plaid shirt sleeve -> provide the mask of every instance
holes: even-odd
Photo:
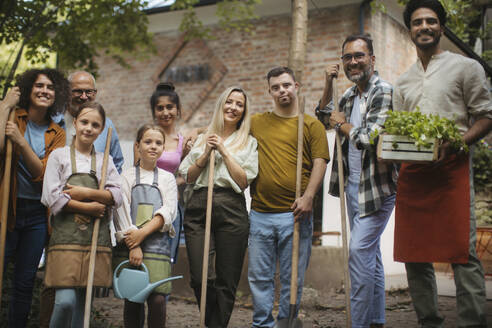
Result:
[[[387,113],[392,107],[392,87],[387,83],[379,79],[377,82],[369,92],[367,99],[368,108],[366,110],[367,113],[366,118],[366,124],[357,128],[353,128],[350,132],[350,138],[354,143],[358,149],[364,149],[371,150],[375,149],[375,145],[371,144],[370,141],[371,134],[377,130],[381,130],[387,117]]]

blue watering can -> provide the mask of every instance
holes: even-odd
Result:
[[[118,298],[123,299],[127,299],[132,302],[139,303],[144,303],[147,298],[154,289],[160,285],[166,282],[182,278],[184,276],[176,276],[161,280],[154,283],[149,283],[149,274],[146,265],[142,263],[143,270],[127,268],[122,269],[118,277],[117,274],[121,266],[129,262],[127,259],[118,265],[113,274],[113,283],[114,295]]]

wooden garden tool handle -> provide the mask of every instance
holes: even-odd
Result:
[[[13,148],[12,141],[7,136],[6,141],[6,145],[5,162],[2,183],[1,215],[0,220],[0,304],[1,306],[2,290],[4,267],[4,262],[6,242],[6,238],[8,215],[10,188],[11,169],[12,161],[12,156]],[[12,122],[14,121],[15,113],[15,108],[10,112],[8,120]]]
[[[205,326],[206,303],[207,291],[209,257],[210,243],[211,220],[212,208],[212,204],[214,181],[215,157],[215,149],[210,152],[209,163],[208,190],[207,197],[206,218],[205,227],[205,235],[203,256],[202,271],[201,295],[200,302],[200,327],[204,328]]]
[[[346,326],[351,328],[351,317],[350,294],[350,280],[348,268],[348,247],[347,236],[346,211],[344,187],[343,157],[342,151],[341,138],[340,136],[341,132],[336,132],[336,142],[337,160],[339,183],[339,189],[341,217],[342,242],[343,248],[344,277],[346,309]],[[337,79],[333,77],[333,83],[332,87],[333,93],[333,102],[335,107],[335,111],[339,112],[340,111],[338,99],[338,94]]]
[[[295,198],[297,199],[301,197],[302,175],[302,165],[303,143],[304,110],[305,98],[301,96],[299,104],[298,126],[297,149],[296,176],[296,183]],[[298,286],[297,282],[298,278],[299,249],[299,220],[295,220],[294,223],[292,246],[292,259],[291,272],[290,295],[290,305],[296,305],[297,301],[297,292]]]
[[[84,315],[84,328],[89,328],[90,324],[91,305],[92,299],[92,293],[94,278],[95,266],[96,254],[99,230],[100,222],[100,218],[96,218],[94,224],[91,244],[91,248],[89,262],[89,266],[87,282],[86,295]],[[99,190],[103,190],[106,183],[107,171],[111,139],[112,135],[112,129],[110,126],[108,130],[103,160]]]

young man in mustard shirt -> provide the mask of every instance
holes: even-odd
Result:
[[[274,280],[277,258],[280,265],[280,279],[281,285],[278,320],[288,317],[289,313],[292,242],[294,220],[300,221],[297,309],[301,298],[304,276],[308,264],[311,251],[312,229],[312,208],[314,196],[321,185],[329,158],[328,146],[325,130],[321,123],[309,115],[304,115],[304,122],[302,172],[302,196],[295,199],[298,114],[299,113],[297,97],[299,86],[291,69],[287,67],[275,67],[267,75],[269,92],[274,101],[274,110],[252,116],[251,132],[258,142],[259,173],[251,188],[252,202],[250,216],[250,229],[248,259],[248,279],[253,298],[254,311],[253,316],[253,327],[274,327],[275,323],[272,313],[274,302]]]

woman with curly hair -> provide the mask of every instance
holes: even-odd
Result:
[[[33,285],[37,268],[47,237],[47,209],[41,203],[42,182],[49,154],[55,149],[65,145],[65,131],[50,119],[53,115],[64,111],[68,103],[70,90],[68,82],[60,71],[53,69],[32,69],[23,73],[17,80],[17,86],[11,89],[0,103],[0,154],[5,153],[5,138],[11,139],[13,146],[13,164],[11,170],[11,183],[7,225],[8,229],[6,242],[5,263],[15,259],[15,263],[12,294],[9,304],[8,327],[25,327],[31,307]],[[11,110],[15,111],[14,122],[8,122],[8,117]]]

